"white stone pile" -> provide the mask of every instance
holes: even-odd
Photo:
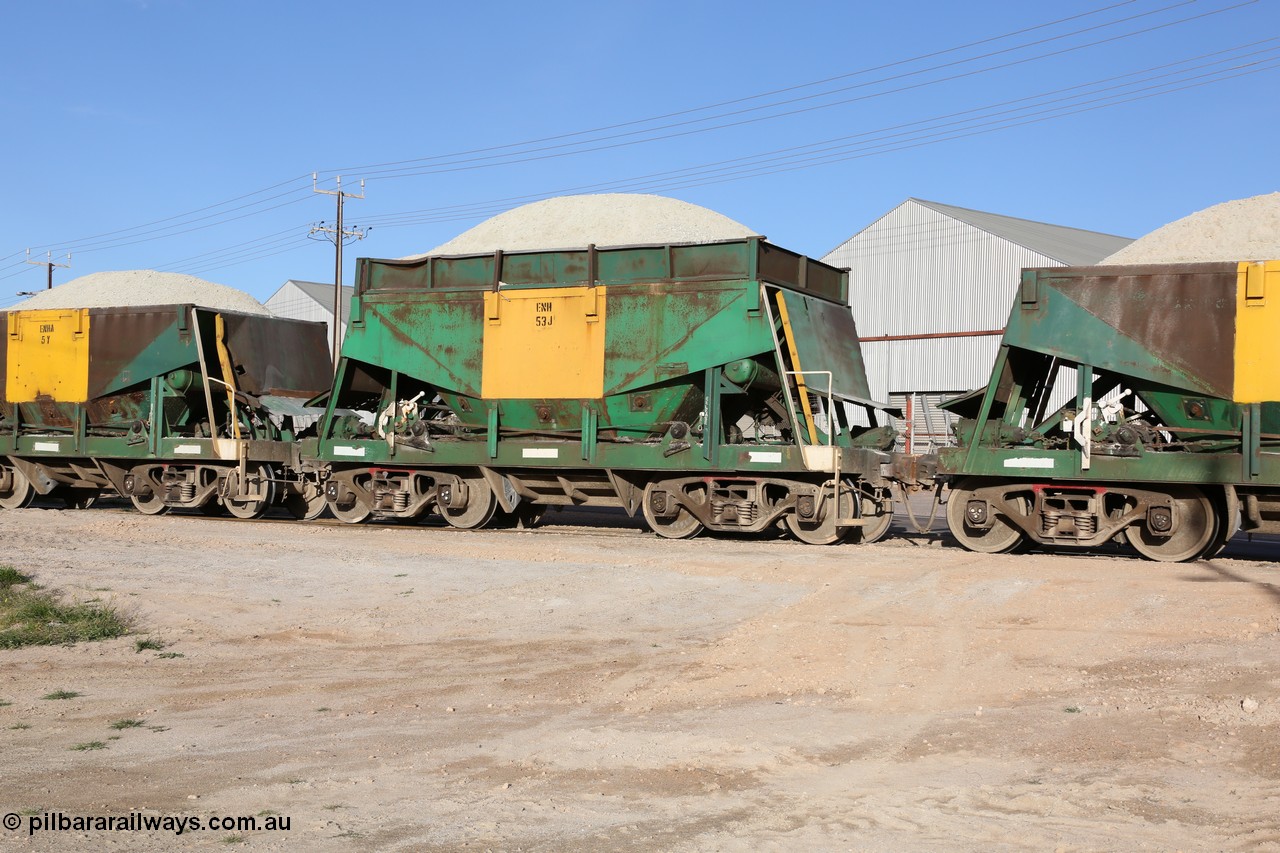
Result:
[[[1230,261],[1280,260],[1280,192],[1219,203],[1175,221],[1142,237],[1103,260],[1102,264],[1131,264]]]
[[[758,232],[707,208],[663,196],[643,194],[614,193],[562,196],[524,205],[493,217],[428,252],[413,257],[491,253],[499,249],[507,251],[584,248],[591,244],[603,247],[641,244],[702,243],[756,236]]]
[[[211,309],[270,316],[271,312],[252,296],[236,289],[188,275],[150,270],[127,270],[92,273],[47,290],[13,306],[8,310],[25,310],[63,308],[101,308],[156,305],[193,304]]]

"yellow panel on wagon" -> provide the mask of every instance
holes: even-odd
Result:
[[[605,331],[605,286],[508,289],[485,293],[482,390],[483,398],[538,399],[594,399],[603,395]]]
[[[48,309],[8,312],[6,388],[5,392],[6,402],[30,402],[45,396],[57,402],[82,402],[87,401],[89,345],[89,309]]]
[[[1239,263],[1235,347],[1234,401],[1246,403],[1280,401],[1280,333],[1280,261],[1272,260],[1261,262],[1243,262]]]

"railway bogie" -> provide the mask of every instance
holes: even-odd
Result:
[[[104,489],[128,497],[139,512],[155,515],[174,509],[222,510],[241,517],[255,517],[281,502],[299,517],[313,517],[325,506],[319,498],[321,474],[303,463],[298,454],[299,423],[316,420],[320,410],[308,412],[303,403],[326,388],[330,372],[323,325],[183,304],[119,308],[12,311],[4,316],[9,338],[0,350],[2,397],[0,410],[0,508],[15,508],[44,496],[74,507],[89,507]]]
[[[838,542],[864,526],[871,536],[884,535],[891,506],[887,494],[895,435],[884,421],[884,406],[871,400],[847,299],[847,273],[751,238],[704,245],[644,246],[387,261],[361,259],[351,322],[321,433],[303,452],[332,470],[326,493],[336,516],[352,521],[437,515],[452,526],[469,529],[512,522],[527,524],[549,506],[611,506],[642,515],[659,535],[682,539],[706,530],[754,535],[785,528],[804,541]]]
[[[1274,371],[1277,334],[1280,330],[1280,261],[1025,270],[988,387],[946,405],[962,417],[956,429],[959,446],[941,451],[940,470],[952,478],[947,519],[954,537],[970,550],[995,553],[1030,545],[1094,548],[1113,541],[1155,561],[1186,561],[1214,555],[1237,530],[1280,533],[1280,525],[1269,514],[1280,488],[1280,375]]]

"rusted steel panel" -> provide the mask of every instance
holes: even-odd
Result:
[[[1041,269],[1025,271],[1004,342],[1093,366],[1146,377],[1178,387],[1191,387],[1228,399],[1233,395],[1237,267],[1235,263]]]
[[[239,388],[251,394],[312,397],[328,388],[331,382],[332,370],[325,324],[227,312],[221,312],[226,326],[227,346],[238,369],[244,371],[235,378]]]
[[[190,324],[190,306],[169,306],[90,309],[89,399],[116,392],[149,381],[154,376],[199,363]]]
[[[805,384],[819,396],[829,391],[838,397],[856,401],[870,401],[870,392],[865,367],[860,351],[854,319],[845,306],[819,300],[807,299],[797,294],[783,291],[789,321],[793,329],[800,368],[806,371],[823,370],[832,372],[830,389],[826,377],[815,375],[805,376]]]

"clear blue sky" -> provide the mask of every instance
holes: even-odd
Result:
[[[239,0],[49,0],[6,4],[1,96],[6,199],[0,251],[0,307],[44,284],[44,268],[22,264],[26,247],[73,257],[54,281],[108,269],[156,268],[195,274],[266,298],[287,279],[332,281],[333,246],[305,238],[310,224],[334,218],[333,197],[312,194],[311,171],[330,189],[338,173],[349,190],[366,177],[365,199],[347,202],[347,224],[373,226],[368,238],[347,248],[346,284],[357,256],[394,257],[423,252],[519,201],[576,191],[639,190],[669,195],[722,212],[796,251],[819,257],[909,196],[1133,237],[1216,202],[1278,190],[1280,0],[1080,0],[1076,2],[665,2],[243,2]]]

